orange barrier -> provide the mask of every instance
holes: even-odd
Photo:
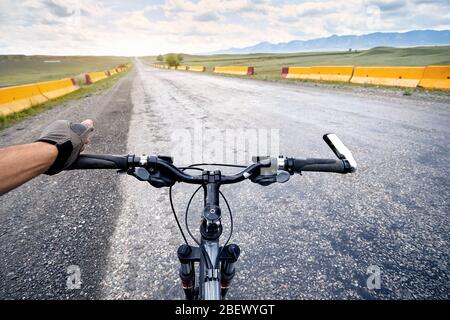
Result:
[[[86,77],[86,82],[87,84],[91,84],[104,79],[108,77],[107,76],[106,72],[95,72],[93,73],[89,73],[85,75]]]
[[[254,75],[254,67],[244,66],[224,66],[220,67],[214,67],[213,73],[217,73],[227,74],[240,75]]]
[[[450,90],[450,66],[426,66],[423,76],[419,84],[419,86],[424,88],[434,90]]]
[[[14,113],[19,112],[45,102],[51,99],[57,98],[79,89],[72,79],[61,79],[63,80],[58,80],[19,86],[9,87],[0,89],[0,115],[5,116]]]
[[[190,71],[197,72],[204,72],[206,71],[206,67],[204,66],[188,66],[188,70]]]
[[[354,68],[353,66],[313,66],[311,67],[288,67],[282,68],[281,75],[283,78],[292,79],[317,80],[324,81],[334,81],[349,82],[352,76]]]
[[[425,67],[355,67],[353,76],[350,82],[360,84],[367,84],[389,86],[408,87],[413,88],[417,87],[424,74]]]

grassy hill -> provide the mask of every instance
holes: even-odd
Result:
[[[436,65],[450,65],[450,46],[440,46],[436,47],[395,48],[385,47],[380,47],[364,51],[352,52],[317,52],[282,54],[271,54],[217,55],[206,56],[184,55],[184,65],[202,65],[207,66],[209,73],[214,66],[241,65],[255,66],[255,78],[262,79],[279,79],[281,68],[287,66],[335,65],[376,66],[413,66]],[[156,63],[156,56],[142,58],[149,63]]]
[[[0,87],[3,86],[23,84],[64,78],[67,77],[72,77],[85,72],[105,70],[130,61],[130,58],[123,57],[79,56],[35,56],[13,55],[0,55]]]

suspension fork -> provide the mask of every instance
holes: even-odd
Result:
[[[230,287],[232,281],[235,275],[236,270],[235,269],[235,264],[239,257],[240,253],[240,249],[238,245],[234,244],[231,244],[224,247],[220,258],[221,262],[221,293],[222,299],[225,299],[227,293]]]
[[[221,176],[220,171],[210,172],[206,170],[203,174],[205,182],[204,186],[205,192],[203,216],[200,228],[201,238],[201,248],[184,245],[180,246],[178,250],[178,257],[181,263],[180,276],[186,297],[189,300],[200,298],[211,300],[216,300],[225,298],[235,273],[235,269],[234,265],[238,258],[240,253],[240,248],[234,244],[228,245],[222,249],[219,245],[219,239],[222,233],[221,216],[221,212],[219,200],[220,194],[220,180]],[[195,262],[200,262],[199,283],[199,292],[195,287]],[[210,260],[212,266],[210,266],[207,260]]]

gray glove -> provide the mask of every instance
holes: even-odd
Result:
[[[49,143],[56,146],[58,150],[58,155],[55,161],[45,174],[53,175],[58,173],[67,168],[75,162],[83,148],[85,143],[87,142],[89,133],[93,131],[93,124],[91,120],[87,120],[82,123],[73,123],[67,120],[58,120],[49,125],[42,133],[38,141]]]

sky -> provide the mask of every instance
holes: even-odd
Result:
[[[401,32],[426,29],[441,30],[450,29],[450,0],[301,0],[111,0],[0,0],[0,54],[89,55],[114,55],[137,56],[162,54],[169,52],[202,53],[235,47],[244,47],[266,41],[275,43],[296,40],[306,40],[335,35],[353,35],[377,32]]]

